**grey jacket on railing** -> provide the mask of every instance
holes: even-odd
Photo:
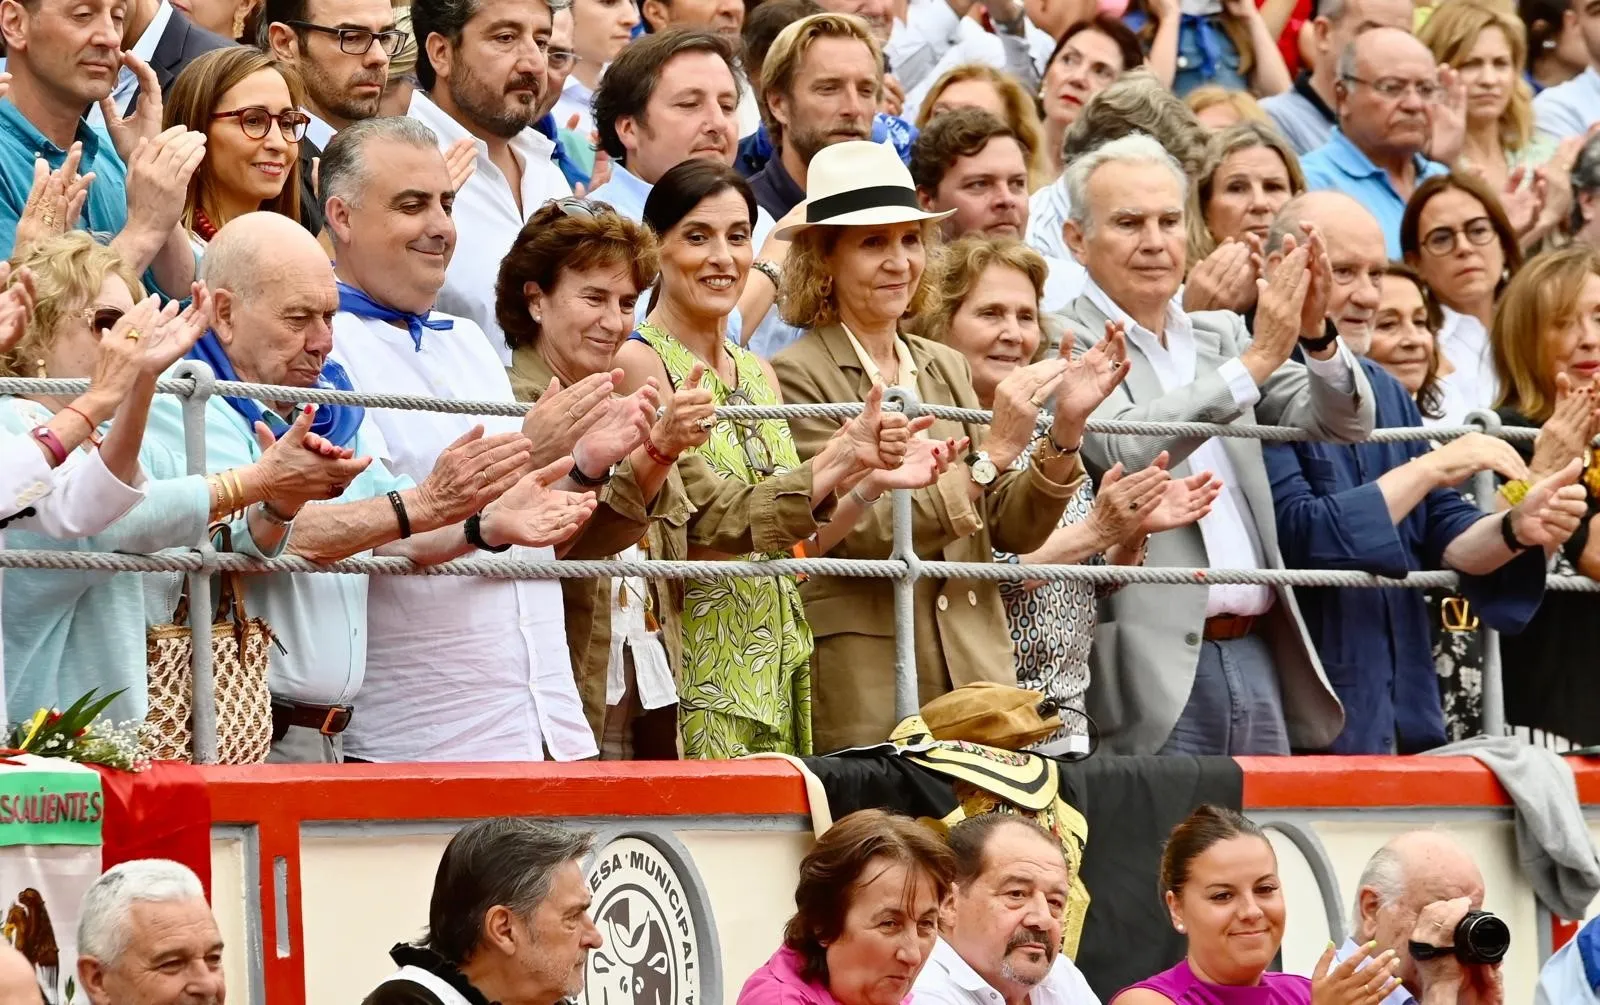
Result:
[[[1092,656],[1088,707],[1108,750],[1120,753],[1155,753],[1167,739],[1187,702],[1193,685],[1206,614],[1207,586],[1129,586],[1103,600]],[[1286,362],[1262,385],[1256,406],[1241,410],[1217,367],[1240,354],[1251,342],[1242,318],[1228,311],[1190,313],[1196,344],[1196,379],[1186,386],[1167,393],[1151,363],[1130,339],[1128,377],[1095,412],[1092,418],[1140,421],[1189,421],[1296,426],[1337,442],[1361,441],[1373,428],[1376,413],[1369,385],[1360,367],[1353,367],[1353,393],[1340,392],[1296,362]],[[1343,726],[1343,711],[1325,676],[1290,589],[1277,588],[1276,602],[1259,629],[1271,651],[1280,681],[1289,739],[1295,749],[1320,749],[1334,741]],[[1190,475],[1187,457],[1203,441],[1182,437],[1090,435],[1083,441],[1084,464],[1096,481],[1119,460],[1130,471],[1147,466],[1165,449],[1174,476]],[[1240,482],[1267,568],[1285,568],[1278,543],[1271,491],[1258,439],[1220,438]],[[1152,566],[1201,567],[1210,566],[1199,524],[1152,536],[1145,564]],[[1099,307],[1082,295],[1064,313],[1081,350],[1103,336],[1107,317]]]

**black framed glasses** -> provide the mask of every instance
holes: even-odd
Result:
[[[739,435],[739,440],[747,461],[754,473],[764,478],[776,473],[777,465],[771,449],[760,433],[761,420],[730,419]],[[736,386],[728,391],[722,403],[726,406],[755,406],[755,402],[743,391],[742,387]]]
[[[276,114],[261,106],[250,106],[230,111],[215,113],[212,120],[235,119],[246,136],[253,139],[262,139],[267,136],[272,123],[276,122],[284,139],[296,143],[304,137],[310,120],[308,115],[295,109],[289,109]]]
[[[375,32],[366,29],[343,27],[331,27],[303,21],[289,21],[285,23],[292,27],[337,36],[342,53],[354,55],[364,55],[369,51],[374,41],[378,42],[385,53],[390,56],[396,55],[404,43],[407,32],[396,29]]]
[[[1422,247],[1434,256],[1443,257],[1453,252],[1457,246],[1458,235],[1464,236],[1469,243],[1476,246],[1486,246],[1499,238],[1490,217],[1484,216],[1468,220],[1458,228],[1439,227],[1429,231],[1421,240]]]
[[[1408,90],[1415,90],[1419,99],[1426,103],[1435,103],[1442,95],[1444,89],[1435,81],[1415,81],[1391,77],[1386,77],[1369,80],[1350,75],[1340,78],[1349,83],[1361,84],[1370,88],[1381,97],[1387,100],[1397,100],[1402,98]]]
[[[548,69],[558,72],[564,72],[570,69],[575,63],[581,59],[572,49],[551,47],[545,52]]]

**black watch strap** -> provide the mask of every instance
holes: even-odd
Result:
[[[1324,319],[1324,330],[1322,336],[1316,339],[1301,338],[1300,343],[1303,347],[1311,351],[1323,351],[1338,338],[1338,331],[1332,320]]]
[[[614,468],[608,468],[599,477],[592,477],[583,472],[575,462],[568,475],[572,482],[584,488],[598,488],[608,483],[614,473]]]
[[[1513,510],[1506,512],[1500,523],[1500,528],[1502,539],[1508,549],[1514,553],[1520,553],[1528,550],[1534,546],[1520,542],[1517,538],[1512,523]]]
[[[483,538],[481,532],[481,512],[467,518],[463,525],[464,535],[468,543],[479,550],[495,553],[501,553],[510,549],[511,544],[507,543],[497,546],[491,546]]]

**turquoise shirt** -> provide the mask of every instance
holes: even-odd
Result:
[[[22,721],[42,707],[64,708],[95,687],[102,695],[121,688],[125,691],[105,712],[112,721],[143,720],[147,711],[145,575],[83,570],[57,571],[14,569],[3,578],[5,620],[0,625],[5,647],[7,720]],[[145,486],[146,498],[99,535],[65,541],[22,530],[7,532],[7,547],[64,551],[147,553],[196,544],[205,532],[211,493],[201,476],[181,477],[182,468],[160,472]],[[0,429],[22,435],[50,418],[50,411],[35,402],[7,397],[0,400]],[[237,526],[234,540],[245,545],[238,550],[259,554]],[[80,463],[88,455],[78,451],[67,463]]]
[[[1383,228],[1388,256],[1395,261],[1401,259],[1400,228],[1406,202],[1394,188],[1386,172],[1377,166],[1338,129],[1334,128],[1328,142],[1303,157],[1301,163],[1308,190],[1336,190],[1351,196],[1369,210]],[[1444,165],[1429,161],[1419,155],[1415,158],[1417,182],[1448,170]]]
[[[362,575],[315,573],[276,573],[246,576],[246,614],[264,619],[279,641],[270,651],[269,685],[273,696],[311,704],[350,704],[366,671],[367,577]],[[206,411],[207,473],[214,473],[249,464],[260,458],[261,450],[245,419],[221,397],[212,397]],[[166,470],[183,472],[185,460],[181,399],[161,394],[153,401],[142,454],[153,477]],[[394,475],[376,459],[348,487],[336,502],[356,502],[414,486],[409,478]],[[168,613],[159,620],[168,621],[177,597],[176,575],[169,575],[165,585],[147,576],[147,602]],[[381,440],[367,419],[356,436],[354,447],[357,456],[381,456]]]
[[[60,168],[66,157],[66,151],[58,147],[35,128],[8,99],[0,99],[0,247],[11,248],[15,240],[15,230],[31,190],[35,158],[42,157],[52,170]],[[75,139],[84,145],[79,174],[95,173],[95,179],[90,187],[78,227],[98,234],[115,235],[123,229],[127,220],[126,193],[126,169],[108,135],[80,120]]]

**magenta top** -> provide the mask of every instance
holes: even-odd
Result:
[[[737,999],[737,1005],[839,1005],[837,1000],[826,987],[819,983],[805,979],[801,974],[801,958],[797,951],[782,946],[767,962],[747,979]],[[912,997],[909,993],[902,1001],[900,1005],[911,1005]]]
[[[1204,982],[1193,973],[1185,959],[1172,968],[1125,989],[1119,995],[1135,988],[1150,989],[1168,997],[1177,1005],[1309,1005],[1311,998],[1311,982],[1303,976],[1273,972],[1264,973],[1260,984],[1252,986],[1221,985]]]

